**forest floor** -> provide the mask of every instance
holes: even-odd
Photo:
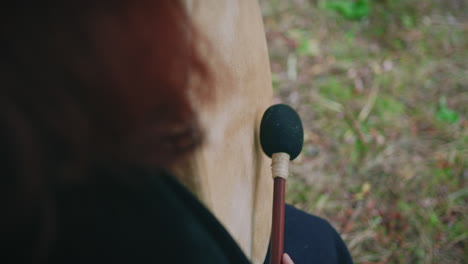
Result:
[[[346,242],[356,263],[438,263],[445,264],[468,263],[468,7],[468,3],[463,0],[290,0],[260,0],[270,54],[275,100],[293,106],[302,117],[305,131],[305,142],[302,153],[293,164],[288,182],[287,201],[304,210],[327,219],[339,232]]]

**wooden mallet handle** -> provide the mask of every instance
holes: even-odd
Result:
[[[285,205],[285,188],[288,175],[289,154],[285,153],[276,153],[272,155],[272,173],[274,180],[273,206],[272,223],[270,250],[270,263],[275,264],[280,264],[281,262],[284,251],[284,227]]]
[[[272,175],[274,179],[273,207],[271,241],[270,242],[270,264],[281,264],[284,247],[284,225],[285,203],[285,183],[288,176],[288,168],[289,160],[292,160],[298,156],[302,149],[303,141],[303,130],[302,123],[298,114],[290,107],[286,105],[280,104],[269,107],[265,112],[262,118],[260,129],[260,140],[264,153],[272,158]]]

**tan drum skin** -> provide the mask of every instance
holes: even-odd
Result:
[[[206,142],[185,164],[178,164],[175,174],[212,212],[223,224],[253,263],[263,263],[269,242],[271,222],[273,182],[270,169],[271,160],[262,152],[259,140],[259,125],[263,112],[272,102],[272,90],[269,60],[263,23],[258,2],[253,0],[207,0],[195,1],[187,1],[187,7],[198,29],[208,41],[208,47],[201,47],[205,58],[214,70],[214,83],[215,97],[212,104],[207,105],[194,102],[206,135]]]

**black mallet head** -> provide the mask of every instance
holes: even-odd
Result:
[[[266,110],[262,118],[260,128],[260,140],[263,151],[270,157],[275,153],[283,152],[289,154],[291,160],[295,159],[301,152],[303,144],[303,129],[301,120],[296,111],[287,105],[282,104],[278,104],[270,107]]]

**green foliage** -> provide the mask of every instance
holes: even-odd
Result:
[[[309,186],[306,185],[302,180],[298,179],[293,179],[295,180],[288,181],[287,189],[289,194],[287,198],[289,203],[296,204],[300,204],[304,203],[308,201],[309,191]]]
[[[464,237],[466,240],[468,237],[468,232],[464,223],[463,223],[461,219],[460,222],[457,222],[448,227],[449,234],[450,238],[456,240],[454,239],[459,240],[460,237]]]
[[[413,17],[407,14],[403,14],[401,17],[401,21],[403,25],[406,29],[410,29],[414,27],[414,21]]]
[[[429,216],[429,223],[430,223],[432,227],[437,228],[441,223],[438,216],[435,212],[431,212]]]
[[[334,11],[346,18],[350,20],[360,20],[369,16],[370,10],[370,0],[334,0],[332,1],[326,1],[325,7],[330,10]]]
[[[401,116],[405,111],[405,106],[400,102],[396,100],[391,97],[380,97],[376,99],[375,108],[376,112],[380,118],[381,118],[385,121],[388,121],[397,117]]]
[[[411,211],[412,206],[406,202],[401,200],[401,201],[398,202],[398,207],[400,211],[401,209],[401,211],[406,213]]]
[[[446,101],[445,97],[442,97],[439,101],[438,109],[435,116],[436,120],[447,123],[452,124],[457,123],[459,120],[459,114],[456,112],[447,107]]]
[[[298,43],[296,50],[296,54],[299,56],[315,56],[319,55],[320,51],[319,48],[319,44],[316,39],[312,38],[308,32],[304,30],[300,29],[294,29],[296,30],[292,30],[287,33],[288,37],[292,39]]]
[[[468,21],[443,1],[393,0],[320,0],[316,1],[274,1],[278,12],[267,17],[265,25],[274,38],[270,49],[274,63],[287,66],[287,58],[292,54],[297,57],[298,76],[295,80],[287,79],[286,68],[274,68],[277,96],[302,110],[306,130],[305,149],[320,148],[320,154],[306,155],[292,165],[295,176],[288,180],[287,200],[300,208],[328,219],[351,245],[351,253],[356,263],[439,263],[444,264],[467,263],[468,228],[466,219],[468,195],[466,184],[466,153],[468,142],[468,127],[464,115],[468,112],[466,91],[468,60],[468,38],[466,27]],[[285,35],[296,48],[285,45]],[[365,191],[365,182],[373,187]],[[290,100],[293,94],[301,100]],[[365,6],[358,13],[359,4]]]
[[[336,101],[343,101],[348,100],[351,98],[352,94],[351,90],[348,86],[344,84],[338,79],[331,76],[332,77],[329,77],[326,83],[320,86],[319,90],[322,95],[327,98]]]
[[[319,52],[318,43],[312,39],[310,39],[306,37],[305,37],[301,39],[297,50],[299,55],[304,56],[315,56],[319,54]]]
[[[436,178],[437,179],[441,181],[448,181],[452,179],[453,177],[452,171],[451,168],[439,168],[434,170],[434,175]]]

